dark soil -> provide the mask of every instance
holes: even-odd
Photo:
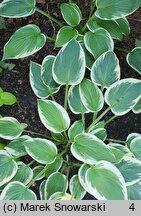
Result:
[[[24,59],[20,60],[16,60],[6,61],[16,64],[15,68],[11,71],[5,70],[0,79],[0,87],[6,91],[13,93],[17,98],[17,104],[10,106],[4,106],[0,108],[0,114],[3,116],[11,116],[16,118],[21,122],[28,124],[28,130],[36,131],[42,133],[48,133],[47,131],[40,121],[38,115],[37,108],[36,104],[37,98],[34,94],[30,86],[29,79],[29,64],[31,60],[36,62],[41,63],[45,56],[50,55],[50,54],[55,55],[59,51],[56,49],[54,49],[54,43],[46,43],[43,49],[34,55]],[[4,45],[15,31],[19,28],[27,24],[32,23],[36,24],[41,28],[42,32],[50,36],[56,35],[56,33],[58,30],[58,26],[36,12],[35,14],[31,16],[26,18],[16,19],[7,19],[7,30],[0,30],[0,57],[1,59]],[[118,118],[107,126],[108,138],[118,139],[125,140],[128,135],[133,132],[141,133],[141,114],[136,115],[131,112],[126,115]],[[122,42],[116,42],[116,46],[131,50],[135,47],[135,39],[141,39],[140,29],[141,23],[141,9],[140,9],[128,18],[131,25],[131,33],[129,37],[124,39]],[[58,4],[55,2],[67,2],[69,1],[51,0],[38,0],[39,4],[38,3],[39,8],[43,9],[47,11],[52,15],[58,19],[62,20],[60,13],[58,9]],[[122,78],[126,78],[129,77],[141,79],[141,76],[127,65],[126,60],[126,54],[115,50],[115,51],[118,56],[122,70]],[[86,17],[88,17],[89,11],[89,1],[85,0],[86,1],[78,1],[79,5],[83,12],[84,22]],[[62,87],[58,95],[54,95],[59,103],[63,104],[64,88]],[[69,112],[73,123],[80,116],[75,116]],[[87,124],[92,121],[91,120],[92,115],[88,115],[86,120]],[[110,112],[105,119],[109,119],[112,115]],[[94,199],[89,194],[85,199]],[[71,175],[77,172],[75,170],[71,170]],[[23,160],[29,160],[28,157]],[[6,142],[3,139],[2,142]],[[37,188],[39,185],[36,185]]]

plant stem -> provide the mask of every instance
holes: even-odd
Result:
[[[94,12],[95,6],[95,1],[91,0],[91,1],[90,5],[91,3],[90,8],[90,13],[88,19],[88,20],[82,29],[82,33],[85,32],[86,28],[87,30],[87,23],[91,17]]]
[[[115,47],[115,51],[116,50],[123,52],[127,54],[130,53],[130,50],[125,49],[120,47]]]
[[[51,93],[50,92],[50,96],[55,103],[56,101],[53,94]]]
[[[27,164],[27,166],[31,166],[35,161],[36,160],[33,160]]]
[[[58,156],[59,157],[63,156],[66,152],[67,153],[68,150],[70,146],[70,142],[68,142],[65,148]]]
[[[64,103],[64,107],[66,111],[67,109],[68,95],[69,85],[67,83],[66,85],[65,98]]]
[[[85,113],[83,113],[81,114],[82,118],[82,122],[85,130]]]
[[[93,115],[93,122],[96,120],[97,116],[97,112],[94,112]]]
[[[32,180],[27,186],[27,188],[30,188],[32,185],[36,180],[37,179],[41,177],[45,172],[48,166],[47,164],[42,171],[34,178]]]
[[[66,131],[64,131],[64,135],[67,140],[68,140],[68,137]]]
[[[110,107],[109,107],[95,120],[87,129],[87,131],[98,122],[110,111]]]
[[[46,39],[53,42],[55,41],[55,39],[46,35]]]
[[[106,139],[106,141],[111,142],[123,144],[126,144],[126,141],[119,140],[113,139]]]
[[[113,116],[108,120],[105,122],[105,125],[109,124],[111,122],[116,118],[118,117],[115,115]]]
[[[51,140],[55,140],[51,137],[43,134],[41,134],[37,132],[26,130],[24,130],[24,132],[29,133],[33,135],[37,135]]]
[[[56,23],[61,27],[64,25],[56,19],[45,12],[37,8],[36,7],[36,11],[41,14],[45,16],[49,19]]]

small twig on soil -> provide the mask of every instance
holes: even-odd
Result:
[[[125,146],[126,142],[126,141],[119,140],[113,139],[106,139],[106,141],[115,143],[119,144],[118,143],[120,144],[124,144]]]
[[[37,8],[36,7],[36,11],[41,14],[45,16],[49,19],[56,23],[61,27],[63,26],[63,24],[53,17],[45,12]]]
[[[33,135],[37,135],[51,140],[55,140],[53,138],[47,135],[41,134],[37,132],[26,130],[24,130],[24,132],[29,133]]]
[[[113,116],[108,120],[105,122],[105,126],[111,122],[116,118],[118,117],[115,115]]]

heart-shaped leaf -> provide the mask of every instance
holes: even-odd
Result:
[[[53,77],[56,82],[62,85],[76,85],[80,83],[84,77],[86,64],[84,51],[83,50],[79,43],[74,39],[73,38],[70,42],[63,46],[63,47],[58,54],[54,62],[53,69]]]
[[[132,111],[136,114],[137,114],[141,113],[141,97],[132,109]]]
[[[0,118],[0,137],[4,139],[10,140],[18,138],[22,133],[24,129],[22,125],[14,118],[10,117],[2,117],[4,118]]]
[[[95,166],[88,169],[86,173],[86,183],[89,190],[93,196],[100,200],[127,200],[127,190],[125,182],[122,175],[121,174],[117,168],[112,164],[106,161],[99,161]]]
[[[58,171],[61,167],[63,163],[63,159],[61,157],[57,157],[54,162],[51,163],[47,165],[45,173],[45,177],[47,178],[53,173]]]
[[[46,182],[45,188],[46,190],[46,199],[49,199],[54,193],[59,192],[65,193],[67,189],[68,185],[68,183],[65,175],[62,174],[58,172],[54,172],[56,173],[51,174],[48,178]]]
[[[114,83],[120,79],[120,70],[119,61],[114,52],[110,51],[108,51],[100,56],[95,62],[92,67],[91,72],[91,77],[92,81],[103,88],[107,88]]]
[[[132,13],[141,6],[141,4],[140,0],[135,1],[131,0],[117,0],[119,1],[111,0],[106,0],[108,1],[102,0],[96,0],[96,5],[97,9],[95,13],[96,16],[102,19],[108,20],[113,19],[117,19],[123,17],[124,17],[131,14]]]
[[[134,49],[127,55],[127,60],[128,64],[140,74],[141,74],[141,63],[140,59],[141,57],[141,47],[138,47]]]
[[[17,59],[27,57],[35,53],[41,49],[45,44],[46,42],[46,38],[44,34],[42,34],[38,26],[31,24],[29,25],[27,25],[17,30],[9,40],[4,47],[4,49],[3,60],[8,59]]]
[[[128,200],[141,200],[141,179],[140,181],[134,184],[127,187],[128,195]]]
[[[57,155],[57,149],[54,143],[48,140],[37,138],[32,138],[30,139],[25,141],[24,144],[27,152],[33,159],[42,164],[52,163],[55,159]]]
[[[84,43],[87,49],[94,57],[96,59],[105,52],[109,51],[113,51],[114,46],[113,41],[110,34],[106,30],[102,28],[99,28],[94,31],[92,32],[87,32],[84,37]]]
[[[18,162],[17,165],[18,165],[18,169],[16,174],[12,179],[11,181],[13,182],[14,181],[18,181],[24,184],[25,185],[26,185],[32,180],[33,176],[33,172],[31,168],[27,165],[22,162]]]
[[[123,176],[127,185],[131,185],[137,182],[141,179],[141,161],[137,160],[137,159],[125,156],[117,165],[116,163],[116,166],[119,170]]]
[[[126,36],[128,37],[130,33],[130,25],[128,21],[125,17],[121,18],[115,20],[118,24],[122,33]]]
[[[67,193],[57,192],[53,194],[49,199],[50,200],[63,200],[67,201],[72,200],[72,196],[69,194]]]
[[[25,141],[31,137],[24,135],[26,136],[22,136],[17,139],[14,140],[7,145],[6,146],[5,148],[8,153],[16,157],[21,157],[27,155],[27,153],[23,144],[24,142]]]
[[[98,18],[94,16],[87,22],[87,28],[88,26],[89,30],[93,32],[95,29],[99,28],[103,28],[107,30],[110,34],[113,39],[123,40],[122,39],[122,33],[120,27],[116,21],[114,20],[103,20]]]
[[[55,47],[60,47],[62,46],[74,38],[77,38],[78,34],[78,31],[69,26],[65,26],[63,27],[58,31],[55,43]]]
[[[38,100],[38,111],[41,121],[44,125],[46,128],[55,133],[60,133],[68,129],[70,124],[70,119],[65,109],[59,104],[53,101],[49,100],[40,100],[42,99]]]
[[[89,165],[84,163],[80,168],[78,172],[78,177],[80,182],[82,186],[88,193],[92,193],[90,192],[89,192],[88,188],[86,184],[86,174],[87,170],[92,166]]]
[[[99,139],[95,136],[91,134],[82,133],[75,137],[75,140],[71,147],[71,151],[74,157],[83,162],[91,165],[95,164],[98,161],[102,160],[106,160],[111,162],[115,161],[115,159],[114,155],[110,149]]]
[[[11,0],[3,0],[1,4],[0,2],[0,16],[4,17],[13,18],[17,18],[24,17],[32,15],[35,11],[35,8],[36,0],[13,0],[15,1]]]
[[[44,84],[48,87],[48,91],[51,91],[49,92],[54,93],[58,91],[59,90],[59,86],[54,80],[52,74],[53,65],[55,58],[54,56],[50,55],[49,55],[45,57],[42,63],[41,70],[41,77]]]
[[[138,160],[141,160],[141,136],[139,137],[137,137],[133,139],[130,145],[130,149],[131,151]]]
[[[78,120],[80,121],[75,121],[71,126],[68,131],[68,135],[71,142],[74,142],[75,137],[79,134],[83,132],[84,132],[84,126],[82,122],[83,121]]]
[[[97,112],[101,110],[102,109],[104,104],[104,100],[103,95],[100,89],[93,83],[88,79],[84,79],[81,83],[79,87],[80,95],[80,97],[84,106],[86,107],[86,109],[92,112]]]
[[[120,144],[113,143],[109,143],[111,144],[108,144],[108,146],[115,156],[116,160],[116,162],[118,162],[126,155],[133,157],[131,156],[133,156],[129,149],[127,147]]]
[[[110,107],[112,111],[115,115],[119,116],[123,115],[127,113],[134,107],[138,100],[140,96],[141,92],[141,81],[136,79],[128,78],[126,79],[125,79],[118,81],[110,86],[106,91],[105,96],[105,100],[106,102]]]
[[[82,16],[81,12],[79,8],[76,4],[72,3],[64,3],[62,4],[61,5],[61,12],[63,17],[67,24],[74,27],[78,25],[79,25],[80,22],[82,18]]]
[[[0,150],[0,186],[1,186],[8,182],[13,178],[16,173],[18,168],[17,169],[17,165],[16,163],[12,158],[6,151],[2,150]]]
[[[1,200],[37,200],[37,198],[34,192],[28,189],[24,184],[17,181],[16,181],[9,183],[4,189],[1,194],[0,199]]]
[[[78,86],[74,86],[70,87],[68,97],[68,103],[71,111],[76,114],[84,113],[88,113],[89,112],[85,107],[82,102],[81,98],[80,97],[79,86],[77,85]]]
[[[38,181],[45,177],[45,176],[44,172],[43,175],[38,178],[36,178],[39,173],[44,169],[44,166],[39,165],[39,166],[34,167],[33,170],[33,179],[37,179],[35,180]]]
[[[72,199],[79,200],[83,199],[84,195],[85,197],[86,192],[80,183],[78,176],[79,175],[75,175],[71,178],[69,187],[72,197]]]

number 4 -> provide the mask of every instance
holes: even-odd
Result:
[[[135,206],[134,203],[132,203],[129,208],[130,210],[134,211],[135,210]]]

